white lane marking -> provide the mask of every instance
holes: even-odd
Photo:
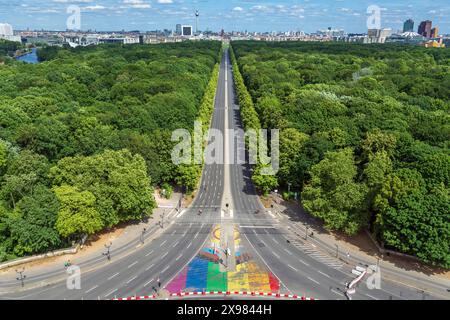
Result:
[[[316,271],[326,277],[331,278],[329,275],[319,270]]]
[[[274,252],[272,252],[273,255],[277,257],[277,259],[280,259],[280,256]]]
[[[168,254],[168,252],[166,252],[161,258],[161,259],[165,258]]]
[[[96,289],[97,287],[98,289],[98,285],[94,286],[94,287],[90,289],[85,292],[86,294]]]
[[[117,288],[115,289],[107,294],[106,293],[105,298],[111,295],[115,292],[119,290]]]
[[[127,281],[126,284],[128,284],[137,278],[137,276],[134,276],[134,277]]]
[[[128,269],[132,267],[138,263],[138,261],[135,261],[135,262],[131,264],[127,267]]]
[[[298,261],[307,266],[309,266],[309,264],[304,261],[300,259],[297,259]]]
[[[118,273],[117,273],[113,275],[108,278],[108,280],[110,280],[114,278],[120,274]]]
[[[199,234],[199,233],[198,231],[194,237],[195,240],[198,236]]]
[[[373,296],[369,294],[365,294],[366,296],[370,298],[376,300],[380,300],[378,298],[374,297]]]
[[[154,251],[153,250],[151,251],[145,255],[147,257],[153,253]]]
[[[184,254],[180,254],[176,259],[177,262],[183,255]]]
[[[154,281],[154,278],[152,278],[152,279],[148,281],[148,282],[144,284],[144,288],[145,287]]]
[[[284,249],[285,253],[286,252],[290,255],[292,255],[292,253],[288,250],[285,248]]]
[[[193,242],[189,243],[189,246],[188,244],[187,249],[191,247],[192,243]]]
[[[171,247],[175,248],[179,243],[179,241],[178,241]]]
[[[174,230],[171,234],[171,235],[175,235],[175,234],[177,230]]]
[[[184,210],[180,212],[177,216],[177,218],[180,218],[183,214],[184,216],[184,213],[188,210]]]
[[[151,269],[154,265],[155,264],[151,264],[150,266],[145,269],[145,271],[147,271]]]
[[[298,270],[292,266],[288,264],[288,268],[289,267],[294,270],[298,272]]]
[[[321,284],[319,282],[315,280],[310,277],[307,277],[309,280],[317,284]]]
[[[331,293],[332,292],[340,296],[344,296],[344,294],[341,294],[343,293],[337,291],[333,289],[331,289]]]
[[[275,239],[272,240],[278,244],[280,243]],[[267,231],[266,230],[266,232],[267,232]]]
[[[169,269],[171,267],[169,266],[168,266],[162,270],[161,273],[163,273]]]
[[[168,241],[166,240],[160,244],[160,248],[161,247]]]

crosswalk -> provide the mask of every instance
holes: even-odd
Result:
[[[286,239],[294,246],[304,252],[310,256],[314,259],[334,269],[339,270],[345,265],[341,261],[322,252],[313,247],[312,245],[301,240],[297,236],[291,235],[286,235]]]

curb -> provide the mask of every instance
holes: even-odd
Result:
[[[174,297],[199,296],[241,296],[262,297],[285,298],[300,300],[305,301],[312,301],[317,299],[309,297],[302,296],[289,294],[270,293],[258,292],[236,291],[232,292],[216,291],[212,291],[208,292],[186,292],[174,293],[170,294],[170,297]],[[123,298],[115,298],[110,300],[117,301],[121,301],[144,300],[150,300],[159,298],[155,295],[150,296],[135,296]]]

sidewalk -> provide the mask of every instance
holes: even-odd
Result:
[[[308,226],[308,241],[317,244],[318,247],[331,256],[336,257],[337,249],[340,260],[354,267],[358,264],[377,265],[378,262],[384,272],[384,276],[395,282],[399,282],[403,284],[420,290],[429,291],[430,289],[428,285],[432,282],[441,296],[446,294],[450,296],[445,290],[450,288],[450,271],[431,267],[412,259],[396,256],[382,256],[375,245],[366,233],[362,232],[354,237],[349,237],[342,234],[325,230],[321,221],[306,213],[304,209],[296,202],[289,202],[285,201],[278,195],[271,194],[268,201],[263,201],[269,208],[272,203],[279,220],[294,229],[297,234],[303,237]],[[311,233],[315,234],[311,239],[310,235]]]
[[[153,215],[149,218],[147,222],[140,222],[133,224],[126,224],[120,225],[115,228],[90,237],[83,247],[75,254],[48,258],[28,263],[2,270],[0,270],[0,293],[6,292],[19,289],[20,285],[16,279],[17,275],[16,270],[24,269],[26,277],[26,284],[25,289],[48,284],[62,277],[66,277],[67,274],[64,268],[64,263],[69,260],[72,265],[82,266],[83,270],[93,270],[99,268],[107,263],[107,258],[103,255],[107,250],[105,246],[111,244],[110,250],[112,259],[117,258],[135,250],[142,246],[142,235],[147,243],[160,235],[174,218],[178,212],[176,208],[182,196],[180,193],[174,193],[171,199],[161,199],[155,191],[155,197],[158,207],[153,211]],[[143,236],[143,231],[146,227],[146,231]]]

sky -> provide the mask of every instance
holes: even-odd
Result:
[[[16,29],[28,29],[65,30],[70,13],[66,9],[71,5],[79,6],[81,14],[81,29],[102,31],[135,30],[146,31],[168,29],[174,29],[177,23],[195,26],[195,9],[200,11],[199,30],[219,31],[223,28],[227,31],[235,30],[260,31],[304,31],[308,33],[331,27],[353,33],[367,32],[368,6],[375,5],[381,9],[381,27],[391,28],[395,31],[401,29],[405,20],[412,18],[415,22],[415,31],[417,31],[418,25],[422,20],[433,20],[433,26],[437,25],[441,34],[450,34],[450,1],[446,0],[324,0],[290,0],[268,1],[246,0],[0,0],[0,23],[9,23]]]

